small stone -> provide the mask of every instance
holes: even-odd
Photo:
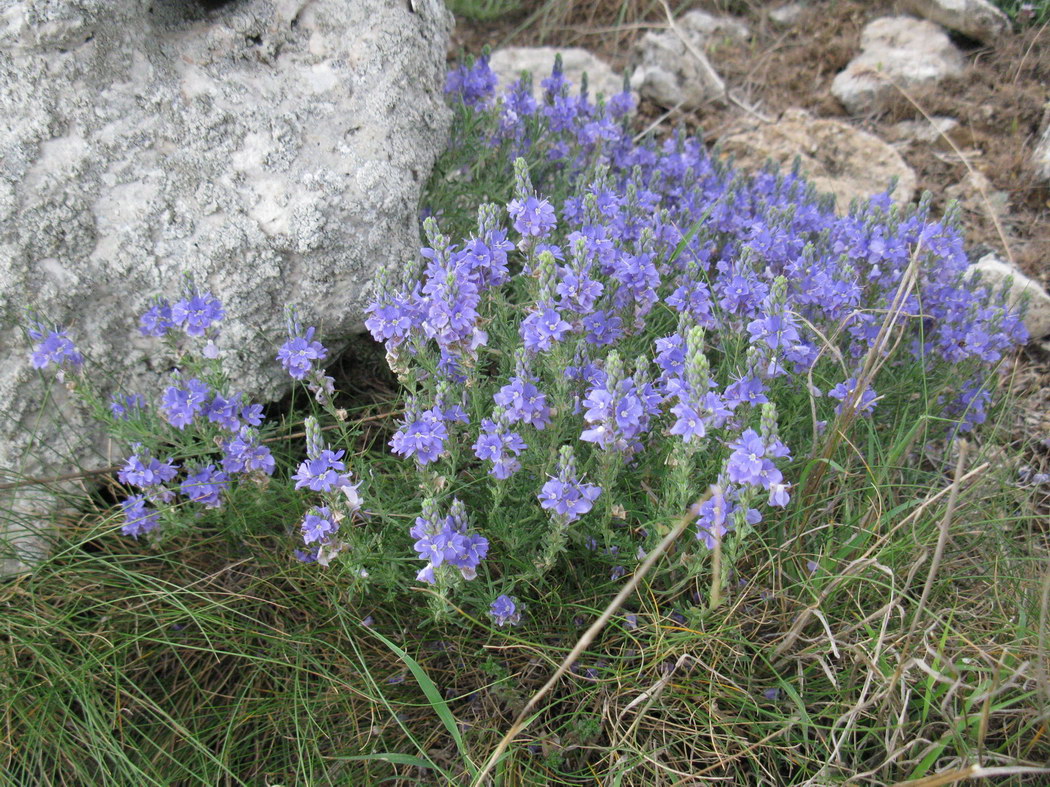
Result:
[[[894,201],[902,204],[912,201],[917,185],[916,175],[894,148],[874,135],[854,128],[840,121],[815,118],[803,109],[788,109],[776,123],[751,127],[728,135],[719,142],[722,150],[736,157],[737,164],[755,170],[771,159],[784,170],[790,170],[797,155],[801,160],[801,171],[818,191],[835,194],[838,212],[845,212],[853,198],[866,199],[885,190],[893,178],[897,178],[897,186],[893,194]]]
[[[607,63],[583,48],[521,47],[506,47],[493,52],[488,63],[499,79],[499,91],[508,87],[519,79],[523,70],[533,75],[533,95],[538,100],[542,99],[544,92],[540,82],[550,75],[557,54],[561,54],[564,75],[578,90],[585,72],[587,76],[589,95],[595,98],[599,93],[608,98],[623,91],[623,77],[615,72]]]
[[[676,23],[677,29],[646,33],[635,45],[632,51],[631,63],[634,70],[630,85],[643,97],[660,106],[690,111],[698,109],[710,102],[724,99],[726,85],[711,64],[704,50],[712,34],[721,31],[732,37],[747,33],[731,25],[712,25],[707,14],[692,12]]]
[[[982,43],[992,43],[1011,29],[1010,21],[1006,14],[986,0],[903,0],[902,9]]]
[[[971,277],[979,273],[982,282],[994,290],[1001,288],[1008,279],[1012,279],[1007,300],[1011,306],[1017,305],[1024,295],[1028,296],[1028,305],[1024,320],[1031,341],[1036,341],[1050,334],[1050,296],[1040,284],[994,254],[990,254],[983,257],[968,270]]]
[[[1050,184],[1050,124],[1048,124],[1036,145],[1032,155],[1032,163],[1037,177],[1045,183]]]
[[[953,133],[959,126],[958,121],[950,117],[933,117],[928,121],[924,119],[902,121],[891,126],[888,130],[888,135],[891,141],[906,143],[921,143],[950,148],[951,146],[945,138],[948,137],[955,141]]]
[[[715,39],[720,37],[733,39],[739,41],[746,41],[751,35],[748,26],[741,21],[730,17],[712,15],[700,10],[694,10],[685,14],[676,21],[678,27],[700,47],[705,47]]]
[[[854,115],[878,111],[898,92],[895,86],[908,90],[937,83],[946,77],[961,75],[965,69],[965,61],[962,54],[939,27],[931,22],[910,17],[884,17],[874,21],[865,27],[861,37],[861,51],[832,82],[831,93]]]
[[[805,5],[796,1],[769,11],[769,19],[775,24],[783,27],[787,27],[796,23],[805,10]]]
[[[945,188],[944,195],[948,200],[957,200],[964,211],[974,214],[988,216],[990,212],[996,218],[1000,218],[1008,212],[1009,206],[1009,196],[1005,191],[996,190],[987,177],[982,173],[976,170],[972,170],[960,181]]]

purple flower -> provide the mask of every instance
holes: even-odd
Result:
[[[531,312],[521,323],[520,332],[527,350],[532,353],[545,352],[564,339],[567,333],[571,330],[572,326],[562,318],[560,313],[551,306],[545,306]]]
[[[278,350],[277,359],[285,370],[293,379],[303,380],[314,370],[315,362],[320,361],[327,357],[327,351],[321,343],[313,339],[316,329],[310,326],[302,336],[292,336]]]
[[[712,488],[712,495],[699,506],[697,518],[697,539],[702,541],[709,550],[713,550],[729,530],[732,510],[721,487],[716,486]]]
[[[448,515],[443,517],[437,515],[431,502],[424,502],[424,516],[417,519],[411,533],[416,540],[414,548],[421,558],[429,562],[417,575],[417,579],[433,584],[436,580],[435,570],[446,564],[459,570],[464,579],[471,580],[475,578],[478,565],[486,557],[489,547],[488,540],[482,536],[470,533],[464,505],[457,499],[453,499]]]
[[[541,507],[552,511],[567,522],[574,522],[592,509],[594,501],[601,495],[601,489],[598,485],[581,483],[573,478],[566,481],[553,477],[543,485],[539,497]]]
[[[143,396],[139,394],[118,394],[112,396],[110,404],[110,410],[114,418],[121,420],[126,420],[132,417],[133,411],[146,409],[146,402]]]
[[[445,92],[459,97],[467,107],[479,107],[494,95],[498,81],[497,77],[490,67],[488,56],[481,56],[470,66],[462,65],[450,71],[446,77]]]
[[[163,462],[151,456],[148,450],[142,448],[140,444],[135,444],[136,452],[127,459],[124,466],[118,471],[119,482],[144,488],[169,482],[177,475],[178,469],[170,457]]]
[[[640,385],[634,378],[624,378],[618,356],[614,351],[607,360],[605,377],[590,389],[583,401],[584,415],[588,428],[583,431],[580,437],[582,441],[595,443],[603,449],[630,453],[637,449],[639,437],[648,431],[651,419],[659,409],[660,398],[651,384],[644,382]]]
[[[325,506],[311,508],[305,516],[301,524],[301,530],[304,544],[325,543],[338,531],[338,525],[335,521],[329,508]]]
[[[192,422],[197,414],[201,411],[211,392],[208,386],[198,379],[192,378],[185,382],[185,387],[174,385],[168,387],[162,396],[161,409],[164,416],[169,423],[180,430]]]
[[[172,317],[172,308],[166,300],[157,300],[140,318],[140,331],[144,336],[163,337],[175,324]]]
[[[791,346],[799,342],[800,336],[793,323],[793,317],[789,314],[771,314],[752,321],[747,326],[753,342],[763,341],[771,350]]]
[[[222,494],[228,486],[228,475],[209,463],[195,472],[189,474],[179,487],[182,494],[194,502],[199,503],[208,508],[219,508],[222,504]]]
[[[215,323],[223,319],[225,314],[219,300],[209,293],[195,293],[188,298],[176,302],[171,308],[171,319],[174,324],[180,326],[188,336],[195,337],[204,336],[208,329]]]
[[[34,368],[44,369],[52,365],[59,366],[68,365],[75,368],[81,366],[83,362],[83,358],[64,330],[54,330],[44,333],[42,327],[37,326],[29,329],[29,336],[38,343],[31,355],[31,362]]]
[[[582,314],[590,313],[604,289],[602,283],[592,278],[585,272],[577,272],[571,269],[561,267],[559,281],[556,288],[556,292],[561,298],[560,307]]]
[[[745,403],[752,406],[756,406],[767,403],[768,399],[765,393],[766,388],[761,379],[753,376],[745,376],[727,386],[724,395],[725,404],[730,410],[734,410],[740,405]]]
[[[858,401],[852,399],[855,395],[858,382],[856,378],[852,378],[838,384],[828,392],[828,396],[842,402],[835,409],[835,414],[840,415],[847,401],[854,401],[856,412],[860,414],[870,414],[874,408],[877,398],[876,392],[869,386],[865,388]]]
[[[445,444],[448,434],[441,412],[433,408],[417,414],[414,402],[409,402],[400,428],[393,436],[389,444],[395,454],[413,457],[420,466],[424,466],[437,460],[445,451]]]
[[[739,439],[730,444],[732,451],[726,466],[728,476],[732,482],[738,484],[762,486],[768,488],[769,483],[778,483],[781,479],[772,462],[766,458],[766,446],[762,438],[752,429],[747,429]],[[769,481],[775,472],[775,480]]]
[[[224,455],[221,461],[222,469],[229,474],[238,473],[261,472],[267,475],[272,475],[275,469],[275,461],[268,447],[258,444],[256,435],[250,428],[242,427],[236,436],[226,441],[221,445]]]
[[[144,495],[134,495],[124,500],[120,503],[125,519],[125,523],[122,527],[122,534],[136,538],[159,527],[159,513],[146,505]]]
[[[585,337],[586,341],[597,346],[607,346],[615,343],[623,336],[622,321],[620,317],[604,310],[599,310],[583,318],[583,328],[586,333]]]
[[[709,428],[720,428],[731,414],[719,395],[713,392],[709,392],[701,398],[702,405],[691,403],[680,402],[672,407],[671,411],[677,419],[670,429],[670,433],[682,437],[683,441],[688,444],[695,439],[703,439],[707,434]]]
[[[521,468],[521,464],[515,457],[521,454],[528,446],[517,432],[511,431],[505,411],[498,406],[494,413],[494,419],[482,419],[482,432],[473,446],[474,453],[480,459],[494,463],[489,472],[496,478],[502,480],[507,478]]]
[[[300,464],[292,478],[296,483],[295,488],[300,489],[305,487],[316,492],[331,492],[350,482],[342,474],[346,469],[346,465],[341,459],[344,454],[342,450],[335,452],[329,449],[324,449],[315,458],[308,458]]]
[[[216,393],[211,402],[203,409],[210,422],[216,423],[229,432],[237,432],[241,427],[241,413],[247,413],[251,419],[255,421],[255,425],[261,424],[261,405],[254,405],[250,408],[244,408],[242,404],[243,394],[235,393],[228,398]]]
[[[495,625],[502,627],[508,625],[514,626],[519,624],[521,619],[521,610],[520,603],[513,597],[504,594],[497,597],[492,603],[490,607],[489,613],[492,618]]]
[[[784,507],[789,503],[790,499],[788,491],[791,485],[783,483],[773,483],[768,486],[769,492],[768,504],[773,507]]]
[[[559,453],[558,474],[547,481],[543,486],[538,496],[542,508],[552,512],[553,517],[564,525],[572,523],[591,510],[593,504],[601,494],[601,487],[594,484],[583,483],[576,475],[574,453],[571,446],[563,446]]]
[[[408,306],[403,298],[389,303],[383,304],[377,301],[370,304],[366,308],[366,312],[369,316],[365,322],[365,326],[375,340],[391,346],[395,346],[411,333],[413,325],[413,309]]]
[[[545,199],[538,199],[532,195],[524,199],[514,199],[508,205],[508,212],[512,218],[514,229],[524,236],[536,238],[545,237],[553,230],[557,222],[556,216],[553,206]]]
[[[545,395],[533,384],[516,375],[494,395],[494,402],[505,410],[508,423],[512,424],[522,421],[541,431],[550,423],[550,412]]]

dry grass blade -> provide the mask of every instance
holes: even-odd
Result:
[[[960,440],[958,446],[958,456],[955,470],[944,515],[941,522],[937,542],[932,560],[921,595],[908,629],[908,638],[910,639],[915,630],[927,603],[943,556],[948,534],[957,503],[960,484],[968,452],[969,444],[964,440]]]
[[[509,745],[528,723],[528,718],[540,701],[569,669],[590,644],[624,602],[632,595],[642,580],[671,545],[694,520],[696,507],[710,496],[709,491],[688,511],[683,515],[675,526],[652,551],[636,572],[609,604],[595,622],[588,628],[551,677],[529,700],[508,731],[499,742],[482,769],[471,783],[475,787],[483,783]]]
[[[941,787],[954,784],[967,779],[980,779],[997,778],[1011,776],[1050,774],[1050,768],[1044,768],[1020,766],[990,767],[985,767],[978,765],[972,765],[966,768],[956,769],[924,778],[895,783],[892,787]]]

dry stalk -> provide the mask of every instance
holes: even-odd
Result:
[[[659,559],[695,518],[695,508],[710,496],[709,491],[682,516],[675,526],[649,554],[646,559],[598,618],[584,633],[549,680],[531,697],[517,717],[511,727],[499,742],[481,770],[471,782],[472,787],[479,787],[489,775],[509,745],[529,723],[529,717],[543,698],[587,648],[616,612],[633,592]]]
[[[968,779],[987,779],[1013,776],[1050,774],[1050,768],[1031,767],[1025,766],[985,767],[976,764],[965,768],[959,768],[918,779],[894,783],[891,787],[943,787],[947,785],[953,785]]]
[[[923,590],[909,626],[906,641],[907,646],[929,598],[942,558],[950,527],[957,503],[959,490],[969,446],[968,441],[960,440],[958,444],[958,456],[955,470],[944,515],[940,525],[938,538],[930,568],[927,575]]]

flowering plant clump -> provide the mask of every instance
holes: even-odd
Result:
[[[515,185],[506,203],[481,203],[475,228],[464,227],[461,217],[445,217],[464,236],[457,242],[429,217],[421,263],[382,272],[365,322],[407,391],[405,417],[390,444],[396,453],[413,458],[427,506],[450,494],[489,514],[489,571],[504,589],[550,569],[572,544],[605,544],[596,554],[644,556],[655,534],[651,525],[709,494],[694,512],[697,545],[710,551],[729,541],[732,556],[748,533],[792,501],[791,448],[780,436],[779,421],[805,414],[810,450],[833,418],[870,418],[894,396],[895,371],[906,366],[939,381],[949,414],[943,434],[969,430],[987,416],[989,371],[1026,338],[1020,316],[1006,307],[1003,296],[965,278],[966,260],[953,218],[932,219],[928,199],[908,210],[892,206],[889,191],[840,215],[798,175],[764,171],[748,178],[708,155],[698,140],[675,136],[663,143],[634,143],[627,121],[629,93],[591,103],[585,88],[573,95],[558,63],[535,102],[527,76],[499,97],[485,57],[452,71],[446,87],[474,141],[458,135],[445,163],[446,179],[481,180],[476,142]],[[450,386],[466,392],[468,420],[449,421],[437,391]],[[509,595],[503,594],[490,611],[496,621],[509,621]],[[637,494],[644,481],[660,484],[656,495]],[[518,571],[510,571],[507,551],[516,551]],[[508,498],[514,522],[500,516]]]
[[[1020,315],[1006,307],[1005,296],[966,276],[962,239],[952,217],[933,219],[927,198],[911,209],[894,207],[888,191],[840,215],[797,174],[763,171],[748,177],[708,154],[699,140],[676,135],[662,143],[633,141],[629,92],[592,102],[584,86],[574,95],[557,62],[538,102],[526,77],[497,98],[485,57],[451,72],[447,89],[459,115],[453,141],[436,179],[445,201],[434,195],[419,261],[390,266],[378,274],[365,322],[404,390],[382,450],[356,450],[323,362],[330,353],[290,308],[285,339],[274,358],[291,378],[306,386],[321,410],[305,419],[304,453],[283,466],[267,447],[262,408],[231,387],[220,369],[222,304],[191,285],[175,305],[158,299],[141,318],[142,333],[163,338],[180,362],[158,403],[123,391],[99,411],[115,429],[158,416],[162,427],[149,446],[138,428],[118,477],[129,491],[121,505],[125,534],[158,538],[181,516],[220,512],[231,495],[283,482],[303,495],[299,518],[288,526],[299,561],[352,568],[355,578],[382,573],[394,586],[415,576],[436,598],[463,594],[500,626],[520,623],[523,606],[515,595],[551,574],[566,551],[573,551],[575,572],[592,563],[615,582],[650,550],[669,520],[690,511],[695,566],[711,552],[714,585],[723,582],[750,534],[791,506],[799,478],[791,462],[860,418],[875,422],[912,393],[903,380],[918,373],[941,398],[941,437],[972,429],[988,416],[991,371],[1026,338]],[[33,325],[34,365],[79,372],[84,362],[65,332]],[[325,442],[322,410],[340,442]]]
[[[129,537],[158,539],[201,520],[209,510],[221,513],[238,494],[263,495],[270,489],[279,465],[268,444],[276,426],[265,422],[263,407],[232,388],[222,369],[221,322],[226,315],[219,300],[187,279],[184,297],[174,304],[157,298],[140,317],[141,334],[162,339],[176,366],[156,403],[137,393],[115,392],[106,404],[84,375],[67,382],[131,451],[117,472],[117,479],[129,493],[120,503],[123,533]],[[312,496],[300,522],[289,530],[296,533],[304,548],[293,551],[302,561],[326,563],[346,548],[339,525],[360,515],[361,499],[341,451],[325,446],[316,417],[305,420],[306,455],[293,473],[289,468],[286,482]],[[288,311],[288,336],[275,357],[293,379],[302,381],[323,406],[331,407],[332,379],[317,365],[328,353],[313,337],[315,329],[302,330],[293,308]],[[83,372],[84,360],[65,331],[49,331],[35,321],[28,334],[38,343],[31,359],[40,367],[56,366],[60,372]]]

